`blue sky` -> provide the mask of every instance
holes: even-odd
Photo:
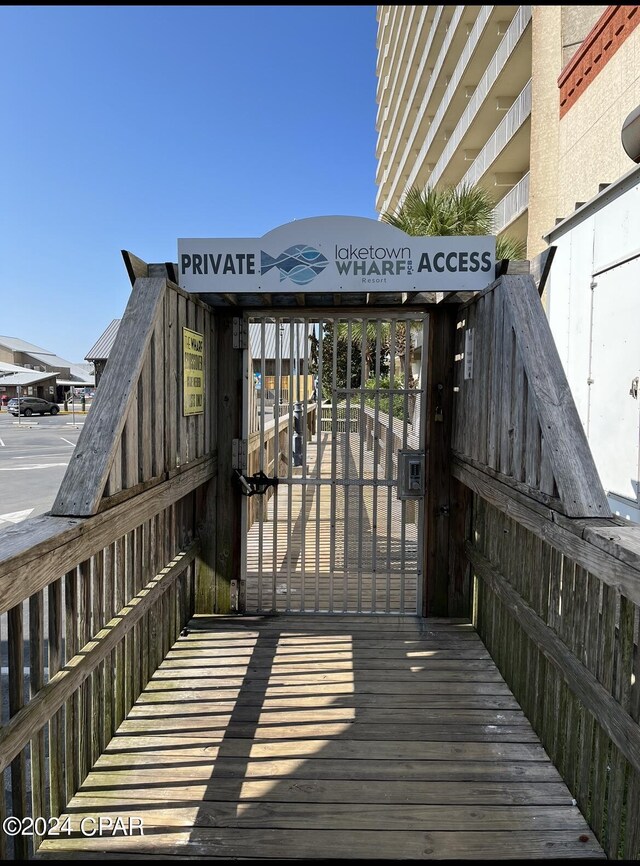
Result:
[[[0,7],[0,102],[1,122],[0,333],[23,338],[79,362],[112,318],[122,315],[130,289],[119,251],[124,247],[147,261],[177,260],[177,237],[257,237],[285,222],[310,216],[342,213],[375,218],[376,7],[321,6],[311,7],[4,7]]]

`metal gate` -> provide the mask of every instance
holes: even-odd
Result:
[[[260,491],[244,498],[243,529],[243,571],[245,607],[248,612],[415,613],[420,609],[422,589],[424,501],[424,431],[427,316],[405,315],[335,315],[323,317],[265,316],[249,319],[244,427],[245,445],[243,490]]]

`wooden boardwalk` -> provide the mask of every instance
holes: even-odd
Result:
[[[67,809],[75,833],[44,841],[39,857],[90,859],[110,857],[193,858],[387,859],[603,857],[602,852],[560,777],[471,625],[459,621],[367,616],[195,618],[188,634],[177,641]],[[143,820],[144,835],[81,835],[75,831],[83,818],[90,831],[98,817]]]
[[[256,612],[389,613],[416,614],[420,537],[418,525],[421,506],[413,502],[398,500],[396,454],[377,447],[368,449],[360,433],[323,433],[308,442],[306,472],[281,481],[276,495],[264,501],[264,516],[253,523],[247,535],[246,610]]]

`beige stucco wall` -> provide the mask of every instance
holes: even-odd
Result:
[[[556,156],[558,151],[559,103],[557,81],[562,62],[562,49],[561,28],[562,6],[534,6],[532,16],[532,101],[530,155],[530,189],[527,252],[528,258],[533,258],[548,245],[542,239],[542,234],[554,224],[556,208],[556,192],[558,181],[558,165]]]
[[[632,168],[634,163],[625,154],[620,141],[621,126],[628,113],[640,103],[640,27],[631,34],[565,115],[560,120],[558,77],[606,7],[550,6],[533,6],[533,47],[529,225],[527,253],[530,259],[547,247],[541,236],[550,231],[558,220],[572,213],[577,202],[587,201],[598,193],[600,184],[613,182]]]
[[[562,10],[561,26],[562,42],[562,69],[573,56],[585,38],[606,9],[605,5],[578,5],[558,7]]]
[[[557,217],[565,217],[573,211],[577,201],[587,201],[598,193],[599,184],[613,182],[635,166],[622,149],[620,133],[623,121],[630,112],[640,104],[640,28],[637,28],[621,46],[583,94],[560,121],[558,143],[558,172]],[[546,230],[552,228],[553,222]]]

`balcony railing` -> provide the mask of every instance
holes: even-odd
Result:
[[[493,10],[493,6],[483,6],[480,11],[442,98],[437,109],[425,140],[419,152],[418,158],[414,164],[410,176],[410,185],[418,173],[436,137],[440,133],[442,122],[456,91],[460,85],[464,74],[481,38]],[[414,139],[417,127],[416,124],[409,138],[410,144]]]
[[[509,60],[531,19],[531,6],[520,6],[507,30],[507,31],[471,98],[434,168],[429,180],[430,185],[436,184],[465,136],[493,86]],[[409,178],[409,186],[413,185],[427,152],[423,147]]]
[[[531,80],[529,80],[505,116],[482,149],[462,179],[461,184],[475,185],[489,169],[502,151],[531,114]]]
[[[501,231],[519,216],[528,208],[529,196],[529,172],[527,172],[502,200],[498,203],[493,212],[494,226],[494,231],[497,235]]]
[[[403,139],[402,132],[408,120],[409,111],[414,102],[417,90],[426,70],[433,42],[439,26],[444,7],[438,6],[430,30],[427,44],[423,52],[419,67],[416,73],[411,91],[406,103],[402,120],[396,125],[397,116],[401,106],[401,100],[396,99],[394,111],[390,129],[395,129],[396,133],[393,149],[384,162],[387,167],[393,164],[399,147]],[[421,104],[421,109],[426,108],[436,81],[438,77],[452,37],[462,12],[463,7],[458,7],[460,11],[456,11],[444,39],[444,43],[438,56],[426,87],[426,92]],[[379,138],[384,134],[383,127],[386,117],[380,121]],[[409,74],[413,64],[408,64],[405,76]],[[383,163],[381,159],[378,168],[378,175],[380,175]],[[385,186],[386,179],[380,185],[381,189]],[[415,133],[415,123],[414,128],[409,138]],[[425,113],[421,110],[418,115]],[[380,107],[377,114],[380,115]]]

